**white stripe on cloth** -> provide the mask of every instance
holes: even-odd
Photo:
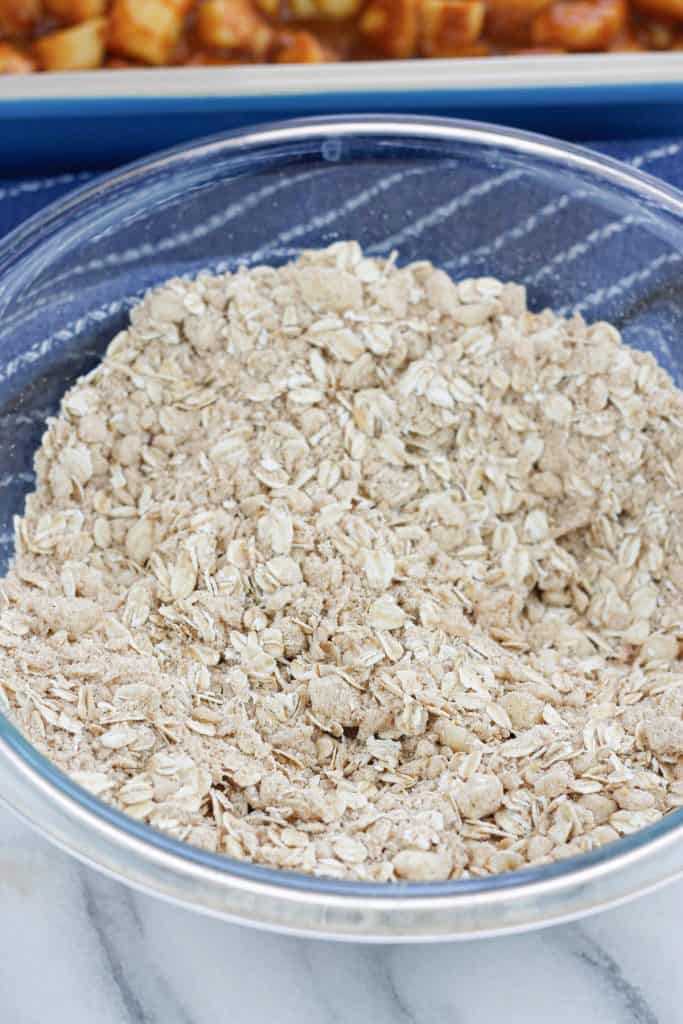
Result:
[[[562,307],[556,311],[560,316],[566,316],[576,312],[583,312],[606,300],[615,298],[622,294],[635,284],[645,281],[664,266],[678,263],[683,261],[683,254],[676,252],[664,253],[650,262],[647,266],[631,272],[609,285],[601,287],[588,295],[579,303],[569,306]]]
[[[0,490],[4,490],[16,483],[33,483],[35,479],[33,472],[19,472],[14,474],[7,474],[1,477],[0,478]]]
[[[394,248],[403,242],[417,237],[430,227],[436,224],[443,223],[445,219],[469,206],[477,199],[485,197],[495,189],[509,182],[521,177],[523,172],[516,170],[506,172],[473,186],[447,203],[437,206],[397,232],[374,244],[367,249],[371,253],[381,253]]]
[[[611,222],[591,232],[583,241],[575,243],[572,247],[554,256],[535,274],[525,279],[523,283],[527,285],[534,285],[553,273],[556,268],[574,261],[584,255],[597,245],[628,229],[632,225],[638,223],[640,219],[630,215],[620,220]]]
[[[130,295],[95,309],[76,320],[68,324],[57,332],[38,342],[8,362],[4,367],[0,368],[0,384],[10,380],[22,368],[36,362],[49,353],[57,342],[70,340],[81,332],[88,324],[101,322],[130,306],[140,295]]]
[[[151,257],[163,252],[171,252],[176,248],[196,242],[226,226],[227,224],[253,209],[266,199],[280,192],[324,173],[324,169],[299,174],[285,180],[268,185],[249,193],[238,201],[229,205],[226,209],[187,229],[163,239],[155,244],[146,243],[123,251],[109,253],[105,256],[93,258],[87,262],[73,267],[35,289],[33,295],[39,295],[47,289],[53,290],[56,285],[92,271],[112,266],[117,267],[136,261],[144,257]]]
[[[586,198],[589,193],[584,188],[572,193],[567,193],[549,202],[536,213],[529,216],[519,223],[503,232],[490,241],[459,257],[444,264],[445,269],[454,269],[466,266],[475,258],[491,255],[501,250],[508,241],[519,241],[535,230],[539,225],[565,208],[574,200]],[[683,142],[652,148],[629,161],[634,167],[639,168],[648,163],[675,155],[683,150]],[[560,263],[567,254],[562,253],[553,258]]]
[[[72,184],[83,182],[95,177],[95,172],[80,172],[76,173],[68,173],[51,177],[26,180],[13,185],[0,187],[0,201],[18,196],[23,194],[32,193]]]
[[[50,416],[54,415],[54,410],[50,409],[37,409],[27,414],[21,413],[11,413],[0,415],[0,425],[10,425],[15,427],[30,426],[43,422]]]
[[[683,143],[672,143],[655,148],[633,158],[629,161],[631,165],[637,168],[641,167],[645,163],[667,158],[677,155],[683,151]]]

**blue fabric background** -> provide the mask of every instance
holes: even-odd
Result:
[[[96,173],[87,171],[76,174],[64,174],[52,177],[23,179],[0,179],[0,236],[5,234],[47,204],[60,198],[74,188],[94,178]],[[604,142],[596,141],[590,144],[592,148],[615,158],[633,162],[649,173],[655,174],[673,185],[683,189],[683,140],[675,138],[667,139],[658,138],[633,141]],[[648,153],[642,164],[639,158]]]

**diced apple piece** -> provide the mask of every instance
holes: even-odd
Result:
[[[0,0],[0,33],[19,36],[26,32],[31,30],[41,14],[41,5],[40,0]]]
[[[108,48],[114,53],[154,65],[162,65],[168,62],[178,41],[182,26],[182,19],[178,12],[168,3],[163,0],[114,0],[109,18]]]
[[[580,52],[601,51],[607,49],[625,28],[627,23],[627,10],[625,0],[560,0],[534,18],[532,25],[532,38],[534,43],[541,46],[558,46],[569,51]]]
[[[78,23],[100,17],[105,13],[107,4],[106,0],[43,0],[45,10],[60,20],[71,23]]]
[[[384,55],[390,58],[407,58],[413,55],[417,44],[418,22],[418,0],[371,0],[360,20],[360,33]]]
[[[291,34],[283,47],[278,53],[276,59],[278,63],[319,63],[334,60],[336,56],[322,44],[311,32],[300,31]]]
[[[27,56],[14,46],[5,42],[0,42],[0,74],[4,74],[27,73],[35,70],[35,63]]]
[[[198,9],[197,20],[197,34],[200,41],[204,46],[227,49],[244,49],[255,55],[262,55],[268,48],[272,41],[273,31],[248,0],[205,0]]]
[[[486,7],[483,0],[429,0],[423,0],[420,21],[421,50],[424,55],[430,57],[446,57],[455,55],[478,40],[483,28]]]

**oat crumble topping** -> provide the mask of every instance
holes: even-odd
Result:
[[[614,326],[527,312],[523,287],[486,278],[456,282],[430,264],[366,258],[356,243],[345,241],[281,267],[171,281],[147,295],[94,371],[69,390],[36,455],[37,486],[16,526],[16,561],[0,588],[0,699],[29,740],[75,780],[124,812],[182,840],[241,859],[320,875],[383,881],[478,876],[546,863],[597,847],[651,823],[683,803],[683,677],[678,660],[683,628],[683,396],[651,356],[625,346]]]

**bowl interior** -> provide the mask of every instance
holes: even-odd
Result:
[[[399,262],[427,258],[459,278],[486,275],[527,284],[531,308],[581,312],[589,320],[607,319],[619,326],[627,342],[653,352],[680,385],[683,381],[683,290],[679,285],[683,245],[683,199],[650,181],[634,179],[611,164],[530,138],[450,122],[413,124],[399,120],[290,127],[213,141],[148,162],[80,192],[18,231],[0,256],[0,573],[6,569],[12,552],[12,523],[32,485],[32,459],[47,417],[57,411],[63,391],[95,364],[114,334],[125,324],[129,307],[149,286],[175,275],[287,261],[304,248],[321,247],[340,239],[356,239],[373,255],[397,253]]]
[[[655,201],[601,175],[599,158],[594,168],[568,165],[560,150],[525,151],[509,136],[455,137],[446,132],[420,137],[419,131],[376,130],[362,121],[354,134],[336,132],[334,123],[299,138],[280,137],[250,146],[209,144],[146,165],[94,190],[34,231],[26,244],[7,253],[0,267],[0,435],[5,440],[0,451],[0,571],[5,570],[11,549],[11,523],[31,485],[32,454],[40,438],[46,416],[56,411],[64,390],[95,363],[113,335],[124,325],[130,304],[151,285],[174,275],[292,259],[302,248],[323,246],[339,239],[358,239],[370,254],[397,252],[400,263],[426,257],[457,277],[490,275],[527,284],[531,307],[582,312],[588,320],[609,319],[620,327],[628,343],[651,350],[677,380],[681,377],[683,301],[679,283],[683,228],[679,220]]]

